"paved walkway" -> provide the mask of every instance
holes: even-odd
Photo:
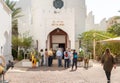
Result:
[[[82,67],[83,66],[77,67],[79,68],[75,71],[71,71],[70,72],[71,68],[66,69],[62,68],[58,68],[56,64],[56,63],[55,59],[54,62],[53,67],[40,67],[35,69],[31,68],[24,68],[20,67],[20,64],[18,68],[17,65],[16,65],[14,69],[8,69],[10,70],[6,73],[5,78],[5,79],[9,80],[9,83],[107,83],[106,80],[106,78],[103,70],[101,64],[97,63],[93,63],[93,67],[91,67],[88,69],[87,70]],[[117,69],[113,69],[111,79],[111,83],[120,83],[120,79],[119,77],[120,71],[120,67],[115,68]]]

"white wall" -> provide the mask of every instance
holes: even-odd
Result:
[[[22,36],[24,32],[25,33],[27,32],[31,35],[33,34],[31,33],[30,32],[30,31],[32,23],[32,18],[31,5],[31,0],[19,0],[16,5],[16,7],[20,7],[22,10],[21,14],[19,14],[23,16],[19,18],[18,21],[18,31]]]
[[[78,35],[85,31],[85,23],[86,15],[86,11],[85,0],[66,0],[67,4],[66,3],[66,8],[74,8],[75,12],[75,35],[76,41],[78,39]]]
[[[33,14],[33,26],[32,26],[33,28],[32,33],[33,31],[33,35],[36,41],[37,40],[38,40],[40,44],[39,47],[44,48],[46,48],[46,41],[49,34],[49,33],[57,28],[59,28],[66,32],[68,35],[70,39],[72,44],[71,45],[72,48],[75,48],[75,43],[74,45],[75,39],[75,25],[74,18],[75,20],[74,15],[74,10],[72,9],[65,9],[58,11],[57,9],[56,11],[60,12],[56,14],[55,12],[54,14],[54,10],[44,10],[44,12],[40,9],[38,9],[34,11]],[[55,22],[56,25],[58,21],[60,22],[62,21],[64,25],[63,26],[57,25],[59,26],[55,25],[53,26],[52,24]]]
[[[91,11],[87,16],[86,19],[86,31],[88,31],[94,28],[94,16]]]
[[[2,1],[0,1],[0,55],[4,55],[6,58],[6,60],[12,59],[11,54],[11,45],[12,47],[11,42],[11,30],[12,32],[11,27],[11,15],[10,10],[8,10],[6,6],[5,7],[5,3],[4,5]],[[1,49],[2,46],[2,51]]]

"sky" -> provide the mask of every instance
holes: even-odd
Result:
[[[120,12],[118,12],[120,9],[120,0],[86,0],[87,11],[87,15],[91,10],[93,13],[94,16],[95,14],[95,23],[99,23],[103,18],[109,19],[108,18],[115,16],[120,16]]]

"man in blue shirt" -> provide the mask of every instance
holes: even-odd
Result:
[[[62,62],[62,58],[63,54],[61,48],[58,48],[57,53],[56,51],[56,55],[58,59],[58,67],[63,67]]]

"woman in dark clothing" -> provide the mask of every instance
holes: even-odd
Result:
[[[105,72],[107,79],[108,80],[107,83],[110,83],[110,80],[111,72],[114,65],[114,68],[116,68],[114,57],[112,55],[110,51],[110,49],[106,49],[106,50],[102,57],[101,62],[103,64],[103,68]]]
[[[78,56],[76,51],[74,49],[73,52],[73,60],[72,69],[73,71],[74,64],[76,68],[74,69],[77,70],[77,60]]]

